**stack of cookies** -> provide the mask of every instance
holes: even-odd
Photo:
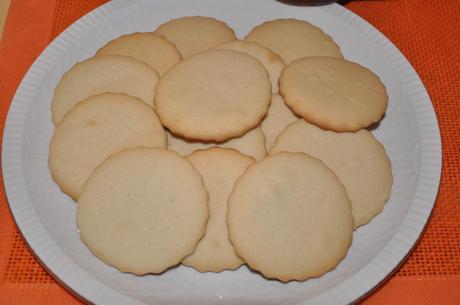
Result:
[[[212,18],[195,16],[169,20],[150,33],[135,33],[122,36],[99,49],[95,56],[72,67],[62,78],[56,88],[51,106],[52,118],[56,127],[50,146],[49,164],[52,176],[61,189],[77,202],[77,222],[81,238],[94,255],[123,272],[139,275],[161,273],[180,262],[201,272],[216,272],[238,269],[243,263],[266,277],[285,282],[317,277],[333,269],[345,256],[351,244],[354,229],[371,221],[381,210],[390,193],[392,182],[391,163],[383,147],[366,128],[378,122],[386,111],[388,99],[385,87],[374,73],[362,66],[344,59],[338,45],[320,29],[305,21],[290,19],[273,20],[257,26],[242,40],[237,40],[233,30],[223,22]]]

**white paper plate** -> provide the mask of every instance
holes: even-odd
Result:
[[[51,43],[31,67],[18,89],[8,115],[3,142],[3,155],[2,162],[5,187],[12,212],[23,235],[41,262],[61,281],[78,295],[97,304],[271,304],[344,304],[352,302],[364,295],[391,273],[407,254],[418,238],[430,214],[438,189],[441,164],[441,146],[437,122],[428,94],[414,70],[395,46],[373,27],[341,6],[335,4],[324,7],[298,7],[267,0],[236,0],[158,1],[113,1],[93,11],[76,22]],[[389,92],[389,107],[385,117],[373,132],[385,146],[393,164],[394,184],[391,197],[382,213],[375,218],[372,223],[357,230],[349,253],[335,270],[318,279],[283,284],[273,280],[267,280],[243,267],[234,272],[211,273],[201,274],[190,268],[181,266],[158,276],[151,275],[140,277],[120,273],[95,258],[80,241],[75,224],[76,205],[60,191],[51,178],[47,164],[48,146],[54,128],[51,122],[50,105],[53,89],[64,72],[77,62],[92,56],[106,42],[123,34],[139,31],[150,31],[171,18],[186,15],[207,15],[226,21],[241,39],[254,26],[266,20],[278,18],[295,18],[308,20],[330,34],[341,47],[345,57],[370,68],[381,77]]]

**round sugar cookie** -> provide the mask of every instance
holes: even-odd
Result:
[[[244,174],[238,179],[229,200],[228,217],[229,237],[237,253],[251,268],[260,272],[267,278],[274,278],[284,282],[295,280],[304,280],[311,277],[317,277],[333,269],[345,256],[351,244],[353,229],[353,220],[350,203],[345,190],[335,174],[319,160],[302,153],[283,152],[274,156],[270,156],[248,168]]]
[[[196,16],[189,16],[170,20],[167,22],[160,25],[155,31],[155,33],[165,36],[167,39],[175,44],[177,48],[184,58],[208,49],[213,47],[221,43],[237,39],[234,32],[225,22],[210,17]]]
[[[282,151],[303,152],[319,159],[335,172],[347,191],[352,205],[355,227],[368,223],[377,214],[382,210],[386,201],[390,195],[393,178],[392,177],[391,163],[382,144],[376,140],[370,132],[364,129],[354,133],[325,131],[300,119],[291,125],[282,133],[278,137],[269,154],[276,154]]]
[[[269,151],[273,145],[278,135],[290,124],[298,120],[298,118],[289,108],[285,103],[282,97],[277,94],[272,95],[271,103],[269,107],[267,115],[262,122],[260,127],[262,131],[265,136],[265,142],[267,151]]]
[[[247,168],[255,162],[253,158],[243,155],[236,150],[214,147],[204,150],[198,150],[186,157],[201,175],[209,195],[209,204],[208,202],[210,216],[208,221],[205,234],[198,244],[194,252],[181,262],[185,265],[190,266],[201,272],[220,272],[227,269],[232,270],[236,269],[244,262],[236,254],[234,249],[228,238],[228,230],[226,221],[227,215],[228,198],[234,186],[236,179],[242,175]]]
[[[129,57],[117,55],[111,55],[109,56],[101,56],[90,58],[73,66],[70,70],[65,73],[59,82],[55,90],[51,104],[52,118],[54,124],[57,125],[68,111],[77,103],[86,99],[91,96],[107,92],[124,93],[138,98],[150,106],[154,106],[154,99],[155,87],[159,78],[156,72],[149,67],[144,63]]]
[[[49,163],[52,176],[63,191],[75,199],[80,195],[83,185],[94,169],[108,157],[124,149],[140,146],[159,147],[165,148],[166,138],[165,132],[153,109],[138,99],[124,94],[106,93],[97,96],[93,96],[79,103],[70,111],[66,115],[60,124],[56,126],[53,137],[50,144]]]
[[[254,41],[270,49],[282,57],[285,63],[288,64],[300,58],[312,56],[327,56],[343,58],[339,47],[330,36],[325,33],[319,28],[306,21],[294,19],[278,19],[265,22],[253,28],[249,34],[245,38],[246,41]]]
[[[121,271],[141,275],[149,273],[160,273],[168,268],[177,264],[186,256],[193,252],[198,242],[204,234],[208,216],[207,195],[201,177],[192,166],[190,162],[173,152],[157,148],[137,148],[126,150],[107,159],[94,171],[85,186],[77,206],[77,222],[81,238],[94,255]]]
[[[280,56],[269,49],[258,44],[254,42],[246,41],[235,40],[221,44],[216,47],[218,49],[225,49],[237,51],[245,53],[259,60],[267,71],[268,72],[272,87],[272,93],[278,93],[278,82],[281,72],[285,66],[284,62]]]
[[[368,69],[355,63],[340,59],[328,57],[309,57],[293,62],[284,69],[280,78],[280,93],[284,98],[287,105],[298,115],[310,122],[324,129],[339,131],[356,131],[366,127],[380,120],[387,108],[388,98],[385,87],[377,75]]]
[[[96,56],[113,55],[122,55],[131,57],[141,61],[148,65],[160,75],[164,74],[171,66],[181,61],[182,57],[180,53],[177,50],[175,45],[162,36],[152,33],[131,33],[133,34],[124,35],[109,42],[97,51]]]
[[[222,142],[228,139],[241,136],[258,125],[266,114],[271,98],[271,86],[267,72],[258,60],[246,54],[230,50],[218,50],[212,49],[187,58],[167,71],[162,77],[157,85],[155,99],[157,113],[163,125],[176,135],[193,140]]]
[[[189,141],[173,135],[169,132],[167,132],[167,146],[169,150],[176,151],[180,156],[185,156],[199,149],[206,149],[212,147],[218,147],[234,149],[245,155],[252,157],[259,161],[267,155],[267,150],[265,147],[265,138],[264,134],[260,128],[256,128],[240,137],[231,139],[225,142],[218,143],[214,142],[205,142]]]

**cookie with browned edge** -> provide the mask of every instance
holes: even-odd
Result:
[[[229,237],[238,255],[243,258],[251,268],[260,272],[267,278],[274,278],[284,282],[317,277],[333,269],[345,256],[351,244],[353,229],[353,220],[350,203],[345,189],[334,173],[319,160],[302,153],[281,152],[251,166],[237,181],[229,200],[228,215]]]

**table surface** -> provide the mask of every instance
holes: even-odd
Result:
[[[345,6],[375,26],[399,48],[418,72],[432,99],[439,122],[443,147],[443,163],[440,189],[433,212],[426,229],[419,242],[409,257],[387,281],[359,303],[363,305],[380,304],[432,304],[455,305],[460,304],[460,63],[458,59],[460,51],[460,6],[458,0],[390,0],[384,1],[368,0],[364,1],[347,1]],[[57,35],[78,18],[105,2],[105,0],[12,0],[0,48],[0,132],[2,136],[6,115],[13,96],[22,78],[36,57]],[[23,240],[13,220],[2,187],[0,197],[0,305],[5,304],[23,305],[28,304],[82,304],[82,302],[70,293],[46,272],[37,261]]]
[[[8,11],[10,2],[10,0],[0,0],[0,42],[1,40],[4,26],[4,22],[5,23]]]

